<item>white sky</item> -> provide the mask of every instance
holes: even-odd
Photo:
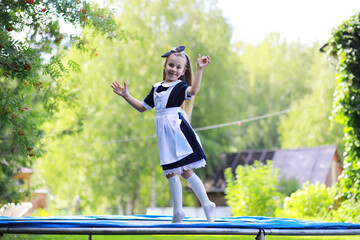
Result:
[[[224,16],[233,28],[233,36],[232,41],[240,41],[255,44],[259,43],[271,32],[279,32],[282,38],[288,42],[300,40],[302,42],[310,45],[315,42],[324,43],[331,37],[331,30],[342,23],[342,21],[349,19],[353,15],[360,12],[360,0],[218,0],[218,6],[222,11]],[[61,24],[70,32],[74,31],[72,27],[65,24]],[[101,3],[105,0],[93,0]]]
[[[218,6],[223,12],[223,16],[228,19],[233,28],[233,41],[241,41],[256,44],[260,43],[270,32],[280,32],[281,37],[288,42],[300,40],[302,42],[310,45],[315,42],[324,43],[331,37],[331,30],[356,13],[360,12],[360,0],[266,0],[218,0]]]

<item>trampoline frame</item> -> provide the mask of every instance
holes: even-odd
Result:
[[[88,235],[90,240],[92,240],[92,235],[254,235],[256,240],[265,240],[267,235],[298,236],[325,236],[356,235],[360,235],[360,229],[267,229],[245,228],[155,228],[133,227],[127,227],[125,228],[0,228],[0,238],[5,234],[34,234],[61,235]]]
[[[135,215],[131,216],[123,215],[101,215],[97,216],[63,216],[53,217],[3,218],[0,225],[0,240],[4,234],[54,235],[88,235],[89,240],[92,240],[92,235],[251,235],[256,236],[255,240],[265,240],[267,235],[292,236],[333,236],[360,235],[360,224],[334,223],[329,223],[305,221],[294,219],[280,219],[265,217],[246,217],[225,217],[216,219],[215,224],[207,223],[205,219],[197,218],[190,218],[184,219],[184,223],[178,224],[171,224],[171,216],[149,215]]]

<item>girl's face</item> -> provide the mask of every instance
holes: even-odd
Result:
[[[165,65],[164,66],[165,78],[165,82],[169,82],[178,80],[181,76],[185,73],[187,60],[182,56],[176,56],[175,54],[171,54],[168,59]]]

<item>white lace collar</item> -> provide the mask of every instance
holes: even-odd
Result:
[[[163,82],[160,84],[164,87],[168,87],[178,84],[180,81],[181,83],[181,80],[177,80],[175,81],[169,82],[167,83]]]

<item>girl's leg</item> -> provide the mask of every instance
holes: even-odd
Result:
[[[182,197],[182,187],[181,182],[179,176],[175,174],[171,174],[166,176],[168,179],[170,186],[171,193],[173,201],[173,216],[172,223],[180,223],[183,219],[185,216],[185,214],[183,210]]]
[[[214,222],[215,213],[215,209],[216,207],[215,203],[211,202],[208,197],[206,191],[202,182],[200,178],[190,169],[191,170],[185,171],[181,174],[187,181],[191,187],[198,198],[203,208],[206,217],[208,222]]]

